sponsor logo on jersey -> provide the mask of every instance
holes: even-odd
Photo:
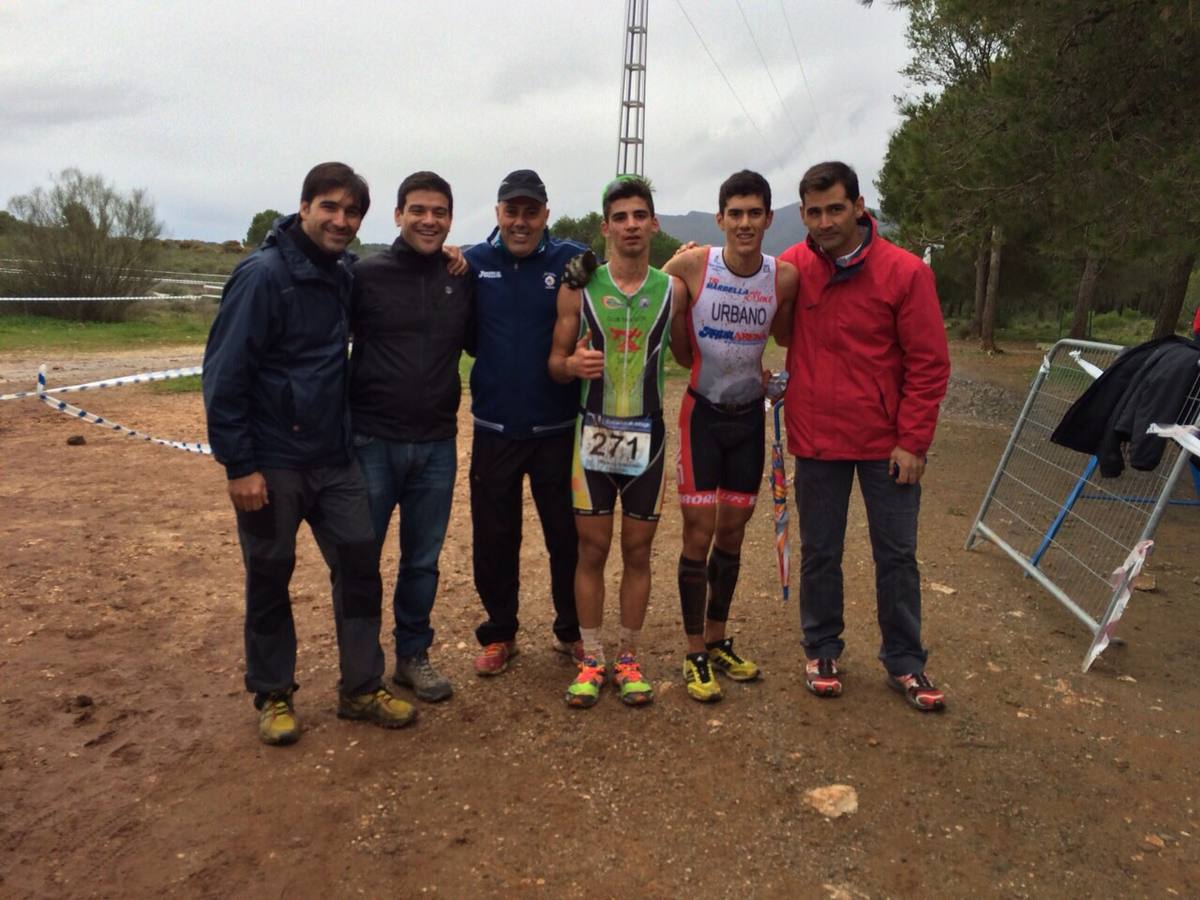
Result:
[[[556,285],[557,279],[554,273],[550,272],[545,272],[543,276],[544,285],[548,289],[553,289]]]
[[[609,332],[613,340],[616,344],[616,351],[625,353],[641,351],[641,346],[635,341],[642,336],[642,332],[640,328],[623,329],[614,328],[610,328]]]
[[[478,279],[497,279],[502,278],[502,272],[498,270],[480,270],[478,273]]]
[[[704,289],[727,293],[739,296],[746,296],[749,292],[748,288],[721,283],[716,277],[709,277]]]
[[[754,325],[765,327],[768,323],[767,309],[760,307],[751,307],[738,303],[719,301],[714,301],[710,308],[710,317],[713,322],[724,323],[735,325]]]
[[[698,332],[698,338],[734,343],[743,343],[748,344],[752,343],[765,344],[766,338],[765,333],[725,330],[706,325]]]
[[[601,299],[601,303],[605,308],[614,310],[624,308],[625,304],[622,299],[609,295],[604,295]]]

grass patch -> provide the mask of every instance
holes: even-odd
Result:
[[[202,388],[200,375],[183,377],[164,381],[151,382],[148,386],[153,393],[168,394],[193,393],[200,392]]]
[[[204,344],[215,312],[215,302],[189,301],[186,309],[147,307],[139,310],[136,319],[117,323],[84,323],[31,315],[0,315],[0,351],[59,350],[99,351],[183,344]]]

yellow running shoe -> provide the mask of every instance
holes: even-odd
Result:
[[[293,707],[292,690],[268,695],[260,708],[259,727],[259,738],[263,743],[274,746],[280,746],[294,743],[300,738],[300,726]]]
[[[729,637],[722,640],[706,644],[710,664],[712,668],[735,681],[753,681],[760,677],[761,671],[756,664],[739,656],[732,648],[733,639]]]
[[[702,653],[686,654],[683,669],[683,674],[688,694],[694,699],[701,702],[715,702],[720,700],[722,696],[720,687],[710,668],[708,653]]]
[[[339,718],[366,721],[387,728],[399,728],[408,725],[416,719],[417,710],[409,703],[392,695],[387,689],[382,686],[371,692],[355,695],[340,694],[337,714]]]

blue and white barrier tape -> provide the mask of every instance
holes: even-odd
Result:
[[[39,396],[102,389],[130,384],[147,383],[201,375],[203,366],[189,367],[123,376],[99,381],[59,387],[45,390],[26,391],[0,395],[0,401],[22,399]]]
[[[63,401],[52,399],[45,388],[45,380],[46,366],[39,367],[36,392],[39,399],[47,405],[73,418],[91,423],[125,435],[130,437],[196,454],[211,455],[211,449],[208,444],[197,442],[183,442],[154,437],[97,416]]]

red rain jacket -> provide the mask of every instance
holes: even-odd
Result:
[[[789,453],[799,457],[832,460],[886,460],[897,445],[918,456],[924,456],[932,442],[941,401],[945,393],[950,371],[947,341],[932,271],[922,260],[879,236],[874,219],[866,215],[859,223],[868,227],[868,239],[847,266],[839,268],[811,238],[790,248],[778,258],[797,267],[800,279],[787,365],[790,378],[785,398]]]

